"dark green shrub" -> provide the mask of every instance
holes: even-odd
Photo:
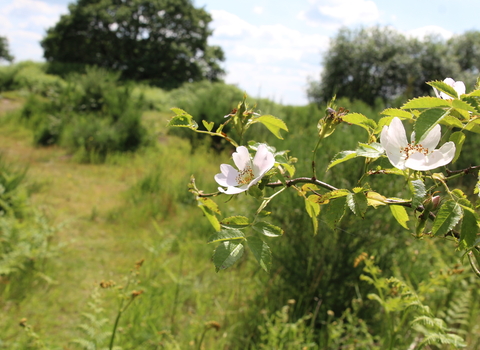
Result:
[[[13,78],[13,87],[16,89],[25,89],[32,93],[38,94],[44,96],[54,96],[60,92],[66,83],[59,77],[45,73],[41,66],[37,65],[28,65],[18,70]]]
[[[20,119],[34,130],[34,142],[39,145],[59,144],[68,148],[76,155],[77,160],[91,162],[103,161],[108,153],[134,151],[147,142],[147,132],[141,123],[141,118],[143,101],[139,97],[133,98],[131,86],[118,86],[118,74],[114,74],[102,69],[91,67],[86,70],[86,74],[76,74],[69,76],[59,95],[54,98],[43,99],[33,94],[28,98],[20,115]]]

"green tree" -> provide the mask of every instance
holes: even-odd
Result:
[[[14,59],[14,57],[10,54],[9,49],[8,41],[6,37],[1,37],[0,35],[0,61],[3,60],[7,60],[5,61],[12,62]]]
[[[48,62],[79,65],[93,65],[119,71],[124,79],[147,80],[165,88],[177,87],[183,82],[207,79],[214,81],[219,79],[224,73],[219,63],[224,60],[224,54],[220,47],[207,45],[207,39],[212,33],[208,26],[212,17],[203,9],[196,9],[190,0],[79,0],[69,6],[69,14],[63,15],[55,26],[49,29],[41,44],[44,50],[44,56]]]
[[[480,32],[476,31],[468,31],[461,35],[452,37],[448,42],[449,47],[451,47],[453,54],[461,69],[464,73],[462,77],[467,85],[473,85],[476,79],[480,74]]]
[[[432,35],[422,40],[407,37],[387,27],[372,27],[354,30],[343,27],[332,41],[328,50],[324,56],[323,62],[324,66],[320,82],[311,81],[308,91],[309,98],[313,101],[319,103],[329,100],[333,95],[361,100],[371,105],[379,98],[386,102],[401,97],[409,98],[430,92],[430,87],[426,86],[425,81],[443,79],[448,76],[455,76],[459,71],[458,65],[452,56],[445,41]]]

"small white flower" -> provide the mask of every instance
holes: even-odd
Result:
[[[403,125],[399,118],[395,117],[390,124],[390,126],[384,126],[381,135],[381,145],[385,150],[389,160],[394,167],[403,170],[407,168],[415,170],[424,171],[434,169],[447,164],[453,160],[455,153],[455,144],[451,141],[444,144],[439,149],[435,149],[440,140],[441,134],[441,128],[438,124],[416,144],[414,134],[412,132],[412,142],[408,143],[405,130]]]
[[[465,94],[466,90],[465,84],[461,81],[455,81],[451,78],[446,78],[443,82],[454,88],[454,89],[457,93],[459,99],[461,95]],[[453,98],[443,92],[439,92],[438,90],[434,88],[434,91],[437,97],[437,98],[441,98],[446,100],[450,100]]]
[[[226,190],[221,187],[217,189],[226,194],[237,194],[246,191],[252,186],[258,183],[261,179],[274,165],[275,161],[274,156],[267,148],[265,144],[260,144],[258,147],[257,152],[253,160],[251,158],[247,148],[243,146],[238,146],[232,156],[232,157],[238,170],[228,164],[221,164],[220,169],[221,173],[215,175],[215,180],[220,186],[227,187]]]

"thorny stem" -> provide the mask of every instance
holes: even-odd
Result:
[[[319,140],[318,140],[316,145],[313,151],[312,158],[312,170],[313,174],[312,179],[316,179],[316,164],[315,166],[316,153],[325,135],[325,133],[326,129],[323,129],[319,136]]]
[[[478,277],[480,277],[480,271],[476,264],[474,260],[475,259],[474,254],[472,251],[469,251],[467,255],[472,269],[477,276]]]
[[[110,338],[109,350],[112,350],[113,348],[116,332],[118,325],[120,319],[123,313],[133,301],[134,299],[132,296],[131,298],[127,304],[123,308],[123,300],[115,321],[114,326],[112,333],[111,340]]]

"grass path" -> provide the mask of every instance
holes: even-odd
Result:
[[[8,124],[0,125],[0,153],[7,162],[18,168],[28,168],[27,179],[29,185],[35,189],[31,197],[32,204],[47,216],[54,225],[60,225],[56,240],[62,245],[59,260],[54,262],[47,270],[47,275],[55,276],[54,282],[39,292],[30,294],[23,307],[16,310],[18,319],[25,317],[30,320],[38,332],[44,329],[59,329],[63,337],[71,339],[70,331],[74,332],[78,311],[85,311],[85,303],[94,283],[127,272],[134,263],[131,258],[140,259],[144,249],[134,240],[128,244],[122,242],[131,229],[114,220],[107,220],[107,214],[115,208],[125,202],[123,193],[132,185],[141,174],[141,169],[126,166],[102,164],[103,165],[81,164],[73,162],[65,150],[57,147],[38,148],[32,145],[30,132]],[[11,102],[5,104],[5,100],[0,99],[0,114],[12,106]],[[41,316],[46,314],[63,315],[55,318]],[[78,292],[83,294],[85,298],[79,298]],[[137,231],[137,236],[142,233]]]
[[[221,321],[225,336],[220,338],[212,333],[205,341],[216,345],[207,348],[222,348],[221,344],[228,342],[227,333],[231,332],[241,323],[250,303],[266,275],[260,274],[258,265],[251,259],[225,274],[216,274],[210,260],[213,248],[204,244],[213,229],[192,201],[186,187],[190,176],[194,172],[199,185],[211,184],[205,191],[213,191],[215,186],[210,180],[217,170],[220,159],[205,150],[197,149],[196,157],[192,157],[188,141],[165,137],[163,116],[153,112],[145,112],[143,121],[152,130],[161,132],[159,148],[151,147],[132,156],[126,155],[105,164],[80,164],[71,159],[67,151],[58,147],[33,147],[32,132],[11,123],[2,122],[1,116],[5,106],[0,97],[0,155],[10,164],[21,169],[28,168],[27,182],[32,190],[30,198],[32,205],[43,213],[53,225],[60,225],[54,243],[61,245],[58,257],[48,262],[44,272],[53,282],[37,279],[35,289],[26,293],[25,299],[0,311],[8,316],[6,320],[0,319],[0,329],[6,322],[11,339],[26,337],[17,322],[24,317],[46,344],[56,344],[55,349],[71,349],[68,342],[80,336],[78,325],[83,322],[81,313],[89,311],[87,303],[95,285],[104,280],[114,280],[120,286],[122,277],[130,271],[136,261],[145,258],[146,262],[142,268],[142,288],[146,289],[141,306],[128,313],[134,318],[139,317],[143,320],[135,324],[135,330],[141,330],[144,325],[157,329],[151,336],[157,336],[166,329],[182,329],[177,335],[179,344],[191,344],[203,330],[205,321],[216,320]],[[125,192],[148,174],[153,174],[149,188],[139,191],[138,203],[133,201]],[[110,321],[115,319],[116,307],[111,307],[116,300],[103,300]],[[158,225],[158,230],[154,228],[153,219]]]

